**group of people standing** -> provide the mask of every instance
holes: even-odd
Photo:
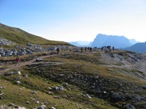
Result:
[[[81,47],[81,52],[89,52],[87,51],[91,52],[92,50],[92,48],[90,47],[83,47],[85,48]]]
[[[115,49],[114,45],[113,47],[109,46],[103,46],[102,48],[101,46],[101,51],[110,52],[115,50]]]

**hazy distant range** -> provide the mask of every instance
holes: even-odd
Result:
[[[70,44],[81,47],[81,46],[83,47],[87,46],[85,47],[96,47],[101,48],[103,46],[109,46],[107,45],[114,46],[115,48],[127,50],[140,53],[146,53],[146,42],[142,43],[139,42],[133,39],[129,39],[124,36],[111,35],[99,34],[98,34],[92,42],[86,41],[79,41],[69,42]]]
[[[103,46],[109,46],[107,45],[114,46],[116,48],[124,48],[129,47],[137,43],[138,42],[133,39],[132,40],[127,38],[124,36],[109,35],[102,34],[98,34],[92,42],[86,41],[80,41],[68,42],[71,44],[77,46],[85,46],[96,47],[101,48]]]
[[[91,46],[91,43],[93,42],[87,41],[73,41],[68,43],[70,43],[70,44],[80,47],[84,47]]]

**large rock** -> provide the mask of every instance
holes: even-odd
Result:
[[[46,109],[47,108],[46,105],[41,105],[41,106],[36,109]]]
[[[113,93],[111,99],[112,102],[117,102],[122,100],[122,96],[118,93]]]
[[[127,104],[125,107],[125,109],[137,109],[131,104]]]

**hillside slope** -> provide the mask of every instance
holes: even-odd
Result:
[[[146,42],[144,43],[137,43],[134,45],[130,47],[125,48],[125,50],[127,50],[140,53],[146,53],[146,48],[145,50],[146,46]]]
[[[47,40],[41,37],[28,33],[18,28],[16,28],[8,26],[5,25],[0,23],[0,37],[1,37],[16,43],[19,44],[25,44],[29,43],[38,44],[46,44],[57,45],[55,44],[59,45],[63,45],[66,44],[64,45],[68,44],[68,43],[56,41]]]
[[[3,92],[3,96],[1,98],[0,106],[5,104],[8,105],[13,103],[16,105],[22,106],[28,108],[33,108],[38,107],[43,104],[47,106],[47,108],[52,109],[51,107],[56,107],[56,109],[103,109],[145,109],[146,105],[146,84],[146,67],[145,69],[146,61],[146,56],[132,52],[124,51],[120,50],[116,50],[109,52],[97,49],[91,52],[88,51],[84,52],[74,52],[64,51],[58,55],[52,55],[50,59],[50,57],[43,58],[40,62],[34,62],[28,65],[21,67],[21,69],[14,68],[7,72],[7,75],[3,76],[0,76],[0,93]],[[21,71],[21,75],[18,73],[13,74],[10,72],[16,72],[19,70]],[[16,83],[20,80],[20,84]],[[3,66],[2,62],[0,66]]]

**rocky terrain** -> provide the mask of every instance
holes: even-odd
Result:
[[[4,107],[4,106],[16,108],[26,108],[30,109],[34,108],[41,109],[119,109],[145,109],[146,105],[146,93],[145,95],[146,87],[146,78],[145,74],[146,70],[145,66],[146,56],[132,52],[119,50],[109,51],[109,52],[98,49],[94,49],[94,51],[81,51],[77,52],[65,50],[61,51],[59,55],[50,55],[41,59],[41,61],[35,61],[31,63],[18,67],[9,69],[5,74],[0,76],[0,105]],[[7,68],[10,66],[8,64]]]
[[[3,45],[14,45],[15,43],[4,38],[3,39],[0,35],[0,43],[1,47]]]

